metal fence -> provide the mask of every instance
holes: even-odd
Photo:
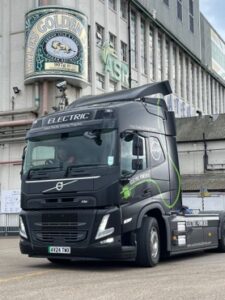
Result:
[[[0,236],[14,235],[18,235],[19,233],[19,215],[15,213],[16,214],[1,214],[0,212]]]

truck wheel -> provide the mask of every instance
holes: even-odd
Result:
[[[137,238],[137,252],[136,263],[137,263],[142,266],[147,267],[153,267],[157,265],[159,261],[160,253],[160,240],[158,223],[156,219],[152,217],[147,217],[143,219],[142,225],[138,233]]]
[[[219,241],[219,245],[218,249],[222,252],[225,252],[225,221],[223,221],[221,231],[221,239]]]
[[[70,263],[71,261],[68,259],[63,259],[51,258],[47,258],[48,260],[49,261],[54,264],[61,264],[61,265]]]

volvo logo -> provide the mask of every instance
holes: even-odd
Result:
[[[94,176],[90,177],[84,177],[78,178],[74,179],[76,178],[66,179],[60,179],[63,181],[58,181],[56,185],[53,185],[55,186],[42,191],[42,193],[46,193],[54,190],[60,191],[65,187],[75,183],[80,180],[85,180],[99,178],[99,176]],[[57,181],[54,179],[52,180],[46,180],[45,182]],[[33,181],[29,181],[30,184]],[[39,182],[41,181],[36,181]]]
[[[56,185],[56,189],[57,191],[61,191],[62,190],[64,186],[63,182],[58,182]]]

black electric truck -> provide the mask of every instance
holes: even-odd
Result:
[[[87,96],[76,100],[63,111],[53,113],[35,120],[26,137],[27,145],[23,157],[21,197],[20,232],[20,248],[22,253],[34,257],[43,257],[54,263],[68,262],[77,258],[122,259],[135,260],[139,265],[153,267],[158,263],[161,257],[215,248],[225,251],[225,213],[205,212],[193,213],[182,205],[181,183],[176,142],[176,135],[174,114],[168,110],[163,97],[154,99],[152,95],[166,95],[172,93],[168,80],[121,91],[94,96]],[[63,149],[65,154],[59,154]]]

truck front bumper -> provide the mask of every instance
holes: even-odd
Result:
[[[110,244],[103,244],[97,243],[93,245],[89,245],[88,247],[79,247],[71,246],[71,254],[50,254],[48,251],[49,246],[34,246],[28,241],[22,238],[21,237],[20,244],[20,249],[22,254],[26,254],[31,257],[55,258],[62,259],[67,259],[72,260],[78,258],[86,258],[109,259],[135,259],[136,255],[136,246],[121,246],[120,237],[114,237],[114,242]]]
[[[20,244],[21,253],[34,257],[56,258],[65,259],[73,259],[79,257],[109,259],[128,259],[135,258],[136,254],[136,246],[122,246],[121,237],[121,222],[120,211],[117,207],[106,209],[76,209],[70,210],[68,209],[62,210],[22,211],[20,217],[22,226],[20,232],[21,239]],[[51,251],[52,248],[58,251]],[[64,249],[69,251],[60,251]]]

